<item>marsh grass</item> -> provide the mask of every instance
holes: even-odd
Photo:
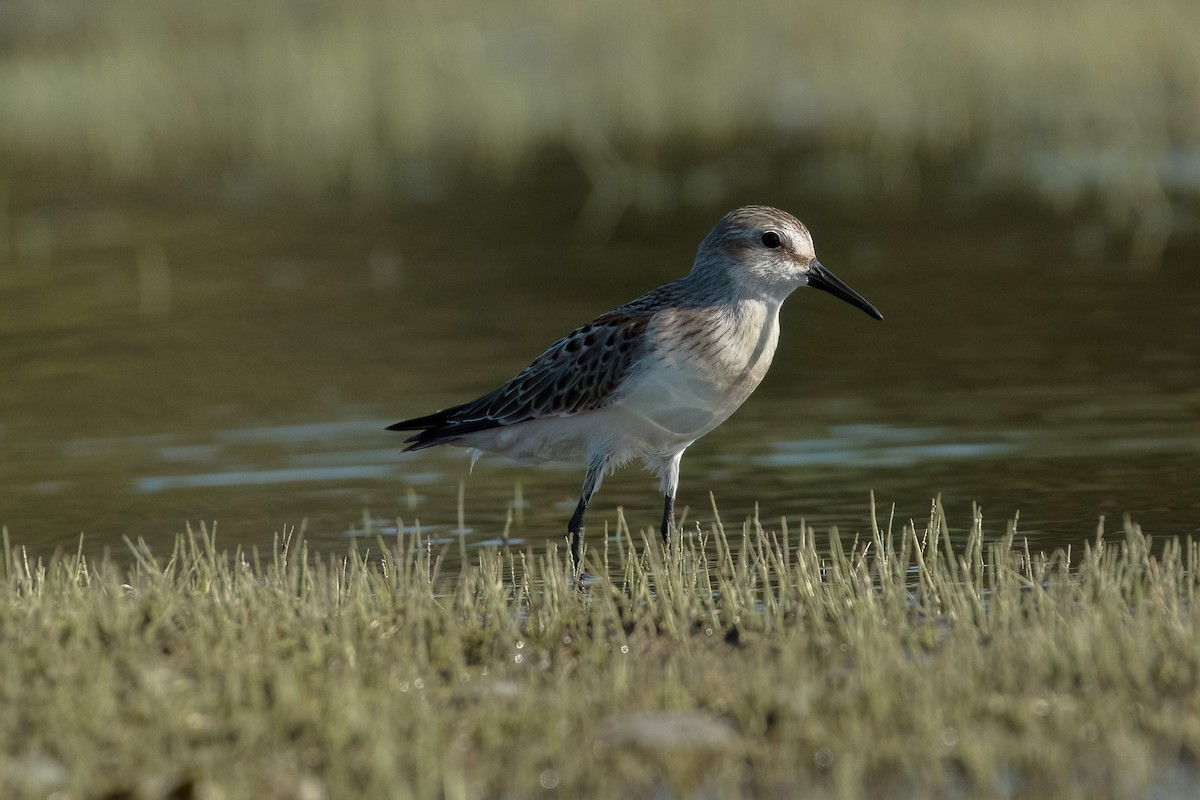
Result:
[[[669,549],[620,523],[610,544],[587,554],[594,578],[578,589],[558,548],[475,550],[473,563],[451,569],[445,553],[417,534],[375,543],[339,557],[313,553],[296,537],[278,536],[269,550],[224,549],[208,528],[177,539],[172,553],[156,554],[134,545],[127,560],[68,554],[32,561],[6,538],[0,583],[0,794],[6,797],[516,797],[535,796],[812,797],[1186,797],[1200,753],[1200,631],[1194,609],[1198,549],[1192,541],[1154,543],[1132,522],[1074,552],[1032,553],[1012,526],[992,539],[978,515],[955,534],[936,503],[920,525],[881,525],[854,537],[752,519],[730,531],[717,517],[705,530],[695,526]]]

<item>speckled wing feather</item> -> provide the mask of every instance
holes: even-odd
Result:
[[[468,403],[391,425],[388,430],[416,430],[421,431],[406,440],[410,451],[450,442],[469,433],[549,416],[567,416],[604,407],[618,399],[622,382],[635,368],[646,346],[644,334],[651,319],[646,298],[635,302],[601,316],[555,343],[515,377],[492,392]]]

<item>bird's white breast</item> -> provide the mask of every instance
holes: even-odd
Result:
[[[639,435],[668,453],[699,438],[729,417],[761,382],[771,362],[778,339],[778,304],[759,301],[745,301],[717,312],[695,311],[661,313],[648,333],[654,341],[646,366],[638,372],[619,403],[630,429],[640,428]]]

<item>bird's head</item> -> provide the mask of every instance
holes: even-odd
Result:
[[[877,320],[883,316],[873,305],[830,272],[817,260],[811,235],[806,227],[791,214],[769,206],[746,206],[726,214],[701,243],[692,272],[697,279],[731,284],[744,293],[765,295],[781,301],[797,287],[806,285],[823,290],[858,307]]]

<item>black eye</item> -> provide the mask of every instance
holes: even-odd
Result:
[[[762,234],[761,240],[763,245],[768,248],[773,249],[779,248],[781,245],[781,239],[778,233],[774,231],[767,231]]]

